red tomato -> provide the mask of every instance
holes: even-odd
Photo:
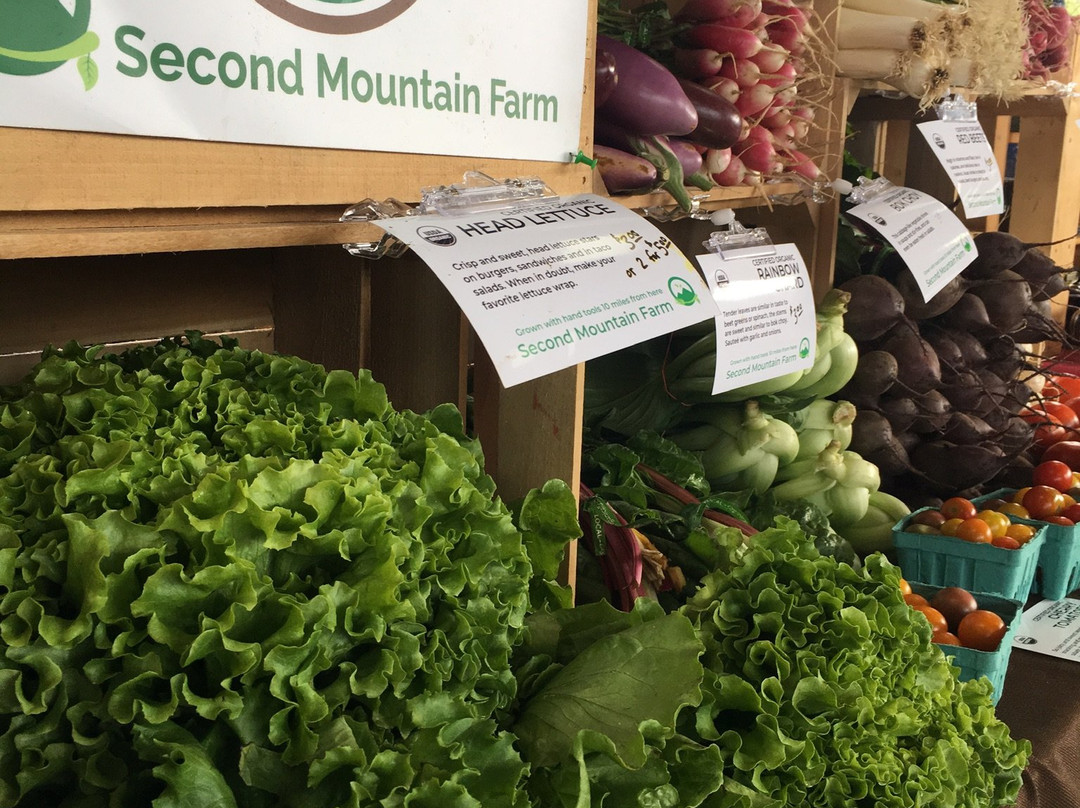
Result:
[[[933,642],[940,645],[960,646],[959,638],[954,634],[950,632],[942,632],[940,633],[935,633],[932,638]]]
[[[1061,516],[1062,516],[1072,521],[1073,523],[1080,522],[1080,504],[1074,504],[1067,507],[1062,511]]]
[[[1020,548],[1021,544],[1016,538],[1006,535],[1004,536],[994,537],[991,542],[992,545],[1003,549],[1015,550]]]
[[[1058,417],[1048,412],[1039,405],[1032,407],[1027,407],[1019,413],[1023,419],[1034,426],[1034,441],[1036,445],[1045,448],[1068,438],[1072,433],[1063,425]]]
[[[1069,439],[1069,440],[1060,441],[1046,448],[1040,458],[1040,461],[1049,461],[1053,460],[1066,463],[1072,470],[1076,471],[1080,470],[1080,440]]]
[[[933,595],[930,601],[930,605],[939,611],[945,618],[948,624],[949,630],[955,631],[963,617],[978,608],[977,600],[971,592],[961,587],[952,586],[943,588]]]
[[[1080,397],[1080,377],[1060,375],[1051,375],[1049,381],[1056,387],[1064,391],[1064,395],[1060,397],[1063,400],[1072,397]]]
[[[952,497],[945,500],[939,510],[947,519],[969,519],[974,517],[978,509],[970,500],[960,497]]]
[[[997,649],[1007,630],[1007,626],[999,615],[987,610],[977,609],[963,617],[956,632],[961,644],[966,647],[989,652]]]
[[[1058,514],[1064,509],[1064,501],[1062,492],[1048,486],[1037,486],[1031,486],[1029,491],[1024,495],[1022,505],[1029,513],[1032,519],[1043,520],[1047,517]]]
[[[919,594],[911,592],[903,595],[904,601],[910,606],[914,608],[918,608],[929,605],[927,599],[923,596]]]
[[[1065,526],[1072,526],[1075,524],[1074,520],[1068,518],[1061,514],[1057,514],[1046,517],[1043,521],[1054,524]]]
[[[975,517],[963,520],[957,529],[956,537],[965,541],[977,543],[990,543],[993,538],[993,533],[992,529],[988,523],[982,519]]]
[[[1042,407],[1046,412],[1055,417],[1068,429],[1073,430],[1080,426],[1080,418],[1074,408],[1064,402],[1051,400],[1043,400]]]
[[[1073,486],[1073,472],[1069,465],[1063,461],[1050,459],[1050,460],[1043,459],[1033,469],[1031,477],[1033,486],[1048,486],[1062,492],[1069,491]]]

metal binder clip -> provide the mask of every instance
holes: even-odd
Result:
[[[973,101],[969,101],[957,96],[949,96],[933,106],[940,121],[965,122],[977,121],[977,104]]]
[[[453,215],[500,209],[531,200],[536,200],[557,195],[540,179],[534,177],[497,180],[479,171],[467,171],[462,184],[422,188],[422,199],[419,209],[422,214],[435,212],[445,215]]]
[[[338,220],[342,222],[361,222],[412,215],[418,213],[415,209],[393,198],[388,199],[381,203],[369,198],[348,208]],[[408,245],[400,241],[385,231],[377,241],[347,243],[342,245],[344,249],[354,256],[371,259],[386,257],[396,258],[404,254],[408,249]]]
[[[747,258],[774,255],[777,251],[766,229],[762,227],[748,229],[739,223],[731,210],[716,211],[712,218],[713,223],[723,227],[723,230],[714,231],[703,245],[709,252],[720,255],[722,259]]]
[[[866,203],[896,188],[896,186],[884,177],[879,176],[873,179],[865,177],[859,177],[857,182],[848,195],[848,200],[854,205]]]

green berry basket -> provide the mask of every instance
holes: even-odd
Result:
[[[1049,523],[1040,520],[1009,517],[1015,522],[1028,525],[1045,532],[1045,540],[1039,555],[1036,574],[1030,592],[1051,600],[1058,600],[1080,587],[1080,525],[1069,526]],[[972,501],[977,505],[992,499],[1010,499],[1017,489],[1000,489]]]
[[[930,508],[922,508],[894,525],[893,538],[898,565],[905,579],[937,587],[958,586],[973,592],[981,592],[1013,600],[1025,601],[1032,588],[1045,539],[1045,525],[1037,526],[1035,535],[1018,549],[1009,549],[983,543],[976,543],[945,535],[915,533],[905,530],[915,515]]]
[[[985,677],[993,684],[992,702],[996,705],[1002,694],[1014,637],[1019,625],[1024,605],[1019,601],[990,594],[971,591],[980,608],[999,614],[1007,628],[1006,633],[995,651],[984,651],[960,646],[940,645],[943,651],[959,669],[958,680],[963,681]],[[925,596],[928,601],[942,588],[909,581],[913,592]]]

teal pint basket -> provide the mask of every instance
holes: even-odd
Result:
[[[1036,571],[1045,539],[1045,524],[1038,528],[1034,536],[1018,549],[1005,549],[988,544],[968,542],[951,536],[905,532],[904,528],[916,514],[929,508],[922,508],[897,523],[892,530],[898,564],[905,579],[938,587],[953,586],[1019,601],[1026,600],[1035,579]]]
[[[1038,520],[1009,517],[1015,522],[1045,530],[1045,539],[1038,559],[1037,570],[1030,593],[1052,600],[1062,599],[1080,586],[1080,525],[1070,526],[1053,524]],[[977,504],[992,499],[1010,499],[1017,489],[1000,489],[972,501]]]
[[[986,609],[999,615],[1007,626],[1006,633],[997,650],[990,652],[958,646],[940,646],[947,657],[951,657],[954,665],[959,668],[958,680],[964,681],[985,677],[993,684],[992,702],[996,705],[1002,694],[1014,637],[1019,626],[1023,606],[1021,602],[987,593],[972,591],[980,609]],[[942,588],[909,581],[913,592],[923,595],[928,600]]]

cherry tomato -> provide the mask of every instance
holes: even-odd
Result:
[[[917,605],[914,608],[925,616],[930,624],[932,630],[935,634],[949,631],[946,619],[939,610],[930,605]]]
[[[1074,504],[1066,506],[1061,515],[1071,520],[1075,523],[1080,521],[1080,504]]]
[[[1005,623],[999,615],[988,610],[977,609],[968,614],[961,620],[956,633],[962,646],[984,651],[993,651],[997,649],[1007,630]]]
[[[1019,524],[1013,523],[1006,532],[1006,538],[1011,538],[1022,545],[1031,539],[1034,535],[1035,529],[1028,525]]]
[[[1069,437],[1072,433],[1062,423],[1058,417],[1041,408],[1040,404],[1032,407],[1027,407],[1019,413],[1023,419],[1035,427],[1033,436],[1035,444],[1040,447],[1046,448]]]
[[[1080,396],[1080,377],[1057,374],[1050,376],[1049,382],[1064,392],[1066,398]]]
[[[941,589],[930,598],[930,605],[941,613],[945,617],[949,630],[955,631],[963,617],[978,608],[977,600],[971,592],[961,587],[952,586]]]
[[[992,498],[983,501],[981,507],[985,510],[1000,511],[1003,505],[1007,505],[1007,500],[1000,498]]]
[[[899,578],[899,589],[902,595],[912,594],[912,590],[909,582],[903,578]]]
[[[1008,527],[1012,523],[1006,514],[1000,512],[989,510],[981,510],[976,515],[977,518],[981,519],[989,525],[993,537],[1000,537],[1005,535]]]
[[[1021,548],[1021,543],[1016,539],[1007,535],[1004,536],[994,537],[991,542],[992,545],[1003,549],[1014,550]]]
[[[1023,498],[1030,489],[1030,486],[1026,487],[1023,487],[1019,489],[1012,495],[1011,500],[1013,503],[1022,504]]]
[[[1058,514],[1056,515],[1047,516],[1043,521],[1053,524],[1064,526],[1071,526],[1076,525],[1074,521],[1062,515]]]
[[[1073,430],[1080,426],[1080,418],[1074,408],[1065,402],[1052,400],[1042,401],[1042,409],[1049,414],[1057,418],[1066,429]]]
[[[1064,508],[1066,509],[1072,505],[1076,504],[1076,499],[1074,494],[1068,492],[1064,492],[1063,495]],[[1074,488],[1069,490],[1075,490]]]
[[[941,534],[949,536],[956,536],[959,528],[964,520],[959,518],[953,518],[948,520],[941,526],[940,530]]]
[[[935,633],[932,637],[932,641],[937,644],[942,645],[960,646],[959,638],[953,633],[946,631],[947,632]]]
[[[990,526],[983,520],[976,517],[963,520],[957,529],[956,537],[965,541],[980,543],[990,543],[994,537]]]
[[[1073,476],[1072,469],[1065,462],[1050,459],[1041,461],[1033,468],[1031,477],[1033,486],[1046,486],[1051,487],[1061,492],[1065,492],[1073,488]]]
[[[905,529],[905,532],[921,535],[936,535],[941,533],[941,529],[924,524],[913,524],[908,525]]]
[[[939,511],[948,519],[958,518],[963,519],[973,518],[977,511],[976,506],[969,499],[958,497],[952,497],[944,501]]]
[[[1026,509],[1021,504],[1014,502],[1008,502],[998,508],[998,511],[1010,517],[1021,518],[1030,518],[1030,515]]]
[[[909,593],[903,596],[905,602],[910,606],[914,608],[917,608],[930,605],[927,600],[923,595],[913,593]]]
[[[912,516],[911,522],[915,524],[920,524],[938,528],[947,520],[945,516],[940,510],[930,509],[916,513]]]
[[[1054,488],[1047,486],[1037,485],[1031,487],[1024,496],[1022,504],[1029,513],[1033,519],[1042,520],[1049,516],[1059,514],[1063,509],[1064,503],[1061,492]]]

